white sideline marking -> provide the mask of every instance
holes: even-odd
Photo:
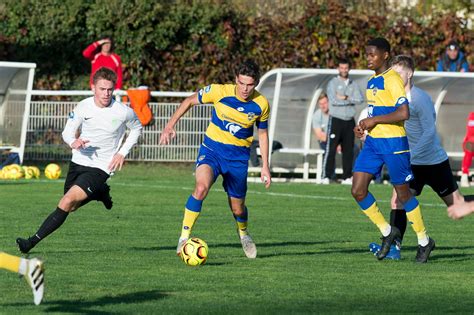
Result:
[[[349,201],[356,203],[353,198],[345,197],[336,197],[317,195],[303,195],[287,193],[266,192],[252,191],[247,191],[248,194],[262,195],[266,195],[284,197],[289,197],[305,199],[326,200]],[[134,183],[113,183],[113,185],[117,185],[135,187],[147,187],[163,189],[169,189],[176,190],[176,189],[192,191],[195,187],[172,186],[154,185]],[[438,207],[446,207],[446,205],[439,203],[435,204],[431,203],[421,203],[421,206]],[[225,192],[225,190],[221,188],[211,188],[212,190],[221,192]],[[377,202],[386,202],[390,204],[391,200],[378,199]]]
[[[355,202],[353,198],[345,197],[336,197],[317,195],[303,195],[287,193],[266,192],[252,191],[247,191],[248,194],[263,195],[268,195],[273,196],[299,198],[304,199],[327,200],[348,201]],[[194,187],[176,186],[171,186],[148,184],[133,183],[117,182],[111,183],[112,187],[116,185],[132,187],[148,187],[153,188],[164,189],[177,190],[175,189],[183,190],[192,191]],[[442,208],[446,207],[446,205],[439,203],[434,204],[432,203],[421,203],[421,206],[438,207]],[[35,180],[32,182],[44,182],[51,183],[65,181],[63,180]],[[226,192],[221,188],[211,188],[212,190],[222,192]],[[377,202],[385,202],[390,203],[390,200],[378,199]]]

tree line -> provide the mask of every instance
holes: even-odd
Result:
[[[473,65],[474,33],[466,17],[462,17],[462,5],[457,9],[443,7],[420,11],[417,7],[395,11],[384,1],[362,1],[358,6],[349,1],[278,1],[272,2],[256,0],[254,4],[247,1],[181,1],[113,0],[109,1],[89,0],[48,0],[44,1],[6,0],[0,7],[0,60],[33,62],[37,64],[35,89],[88,89],[90,63],[82,57],[82,50],[89,44],[105,36],[112,36],[115,44],[115,52],[121,56],[124,64],[124,87],[147,85],[153,90],[172,90],[191,91],[211,82],[227,82],[232,80],[234,65],[247,58],[253,58],[260,64],[263,72],[279,67],[292,68],[333,68],[339,57],[345,57],[352,61],[352,68],[365,69],[364,46],[371,37],[384,36],[391,42],[395,54],[404,53],[414,57],[419,70],[434,70],[436,61],[450,39],[457,39]]]

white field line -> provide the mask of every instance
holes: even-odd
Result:
[[[246,194],[262,195],[266,195],[278,197],[287,197],[304,199],[325,200],[331,200],[353,202],[355,200],[351,197],[340,197],[317,195],[307,195],[287,193],[268,192],[264,192],[248,190]],[[112,182],[111,186],[140,187],[154,188],[158,189],[171,190],[185,190],[191,193],[194,187],[188,186],[175,186],[155,184],[151,184],[147,183],[145,184],[134,182]],[[442,208],[447,207],[441,203],[421,203],[421,206],[438,207]],[[32,182],[45,183],[49,183],[64,182],[64,180],[32,180]],[[213,191],[224,192],[224,189],[215,187],[212,188]],[[379,199],[376,201],[390,203],[391,200]]]

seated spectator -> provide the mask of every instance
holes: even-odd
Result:
[[[327,138],[327,131],[329,115],[329,101],[327,96],[325,93],[321,93],[318,99],[318,104],[319,108],[315,111],[312,117],[312,125],[315,136],[319,143],[321,149],[326,150]]]
[[[460,50],[459,44],[455,41],[451,41],[447,46],[445,52],[441,56],[437,64],[437,71],[456,72],[469,72],[469,66],[465,56]]]

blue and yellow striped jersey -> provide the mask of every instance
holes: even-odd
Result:
[[[368,108],[368,117],[372,117],[376,116],[389,114],[393,112],[400,106],[408,103],[402,79],[395,71],[390,68],[381,74],[372,76],[368,81],[366,93]],[[391,153],[397,154],[409,151],[408,142],[404,126],[404,121],[388,124],[377,124],[369,133],[365,144],[373,146],[377,152],[384,154]]]
[[[268,126],[268,121],[270,109],[267,99],[257,91],[254,92],[250,100],[246,101],[238,98],[236,94],[236,85],[232,84],[212,84],[198,91],[198,98],[200,103],[213,103],[214,107],[212,111],[212,116],[204,138],[203,145],[216,152],[226,159],[231,160],[249,160],[250,146],[253,139],[253,128],[254,124],[260,129],[266,129]]]

